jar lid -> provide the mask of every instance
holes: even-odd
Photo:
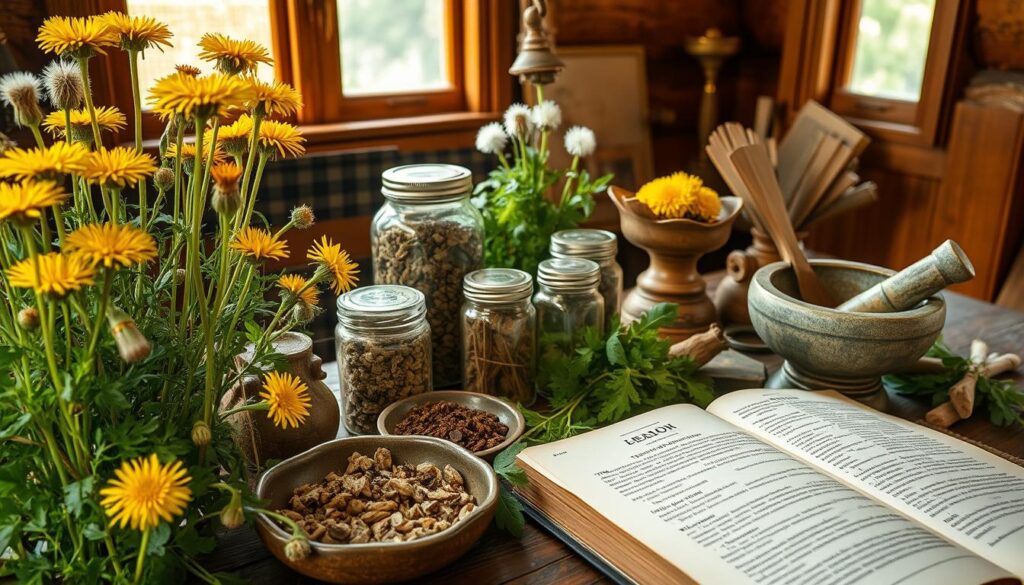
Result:
[[[424,294],[415,288],[399,285],[375,285],[357,288],[340,296],[337,301],[337,313],[339,322],[345,326],[359,329],[390,330],[406,328],[416,325],[425,318],[426,306]]]
[[[468,196],[472,189],[472,176],[470,170],[461,166],[446,164],[414,164],[395,167],[384,171],[382,175],[382,193],[387,199],[408,203],[433,203],[456,200]]]
[[[538,283],[555,291],[570,292],[580,292],[597,288],[600,277],[600,266],[591,259],[574,258],[554,258],[542,261],[538,267]]]
[[[488,303],[504,303],[518,301],[530,298],[533,292],[533,284],[531,275],[521,270],[502,268],[490,268],[473,271],[464,277],[464,294],[467,299],[475,302]]]
[[[615,234],[609,231],[594,229],[570,229],[556,232],[551,238],[550,251],[554,258],[579,257],[600,260],[604,260],[615,257],[617,250],[617,239]]]

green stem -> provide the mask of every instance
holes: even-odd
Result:
[[[101,330],[105,319],[113,282],[113,271],[110,269],[104,269],[104,278],[100,300],[99,309],[95,319],[91,334],[88,354],[91,356],[95,355],[95,352]]]
[[[46,148],[45,142],[43,138],[39,129],[39,124],[29,126],[31,130],[37,145],[41,150]]]
[[[149,542],[151,529],[147,527],[143,531],[142,537],[138,554],[136,561],[135,573],[134,575],[133,584],[136,585],[141,582],[142,575]]]
[[[120,563],[113,540],[108,531],[104,536],[104,540],[109,554],[109,558],[114,566],[115,572],[119,579],[123,579],[123,569]]]
[[[558,207],[559,211],[561,211],[568,199],[571,185],[577,173],[579,158],[578,156],[574,156],[570,168],[570,170],[566,177]]]
[[[236,407],[219,413],[219,417],[223,420],[236,413],[247,411],[268,411],[270,407],[270,403],[265,400],[257,403],[248,404]]]
[[[252,171],[259,144],[259,133],[263,115],[255,109],[252,114],[253,120],[252,134],[250,140],[249,151],[240,188],[240,192],[244,198],[244,205],[247,210],[251,209],[252,205],[251,199],[255,197],[255,189],[250,193],[248,189],[248,184]],[[236,216],[234,228],[236,231],[248,223],[251,213],[248,211],[243,215]],[[243,224],[241,219],[245,219]]]
[[[89,112],[95,148],[99,149],[103,147],[100,133],[90,88],[89,72],[88,67],[88,57],[79,57],[78,62],[83,84],[86,89],[84,96],[88,112]]]

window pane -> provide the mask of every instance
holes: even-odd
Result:
[[[268,0],[127,0],[129,14],[151,16],[166,24],[174,36],[170,39],[174,47],[163,47],[163,51],[151,49],[146,51],[139,67],[140,85],[144,96],[154,81],[172,72],[176,64],[190,64],[198,67],[205,73],[213,71],[213,64],[201,61],[198,57],[200,50],[196,44],[205,33],[219,33],[235,39],[250,39],[271,50],[271,26]],[[274,76],[273,68],[266,65],[259,65],[258,76],[271,81]]]
[[[857,94],[911,101],[919,100],[930,37],[935,0],[861,0],[861,9],[857,32],[852,74],[848,89]]]
[[[379,0],[338,0],[338,11],[343,93],[350,96],[358,95],[444,89],[450,87],[446,41],[446,0],[388,0],[386,9]]]

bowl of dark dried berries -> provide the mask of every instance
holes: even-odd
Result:
[[[405,398],[390,405],[381,412],[377,421],[377,427],[381,435],[417,435],[441,438],[470,450],[477,456],[489,461],[498,453],[516,441],[526,428],[524,418],[515,405],[504,399],[476,392],[460,391],[434,391]]]
[[[263,514],[257,516],[257,531],[272,554],[297,572],[330,583],[374,584],[407,581],[431,573],[455,561],[473,546],[492,521],[498,499],[498,479],[490,466],[467,450],[445,440],[419,436],[367,436],[336,439],[277,464],[261,475],[255,493],[278,518]],[[305,544],[293,538],[291,521],[305,534]]]

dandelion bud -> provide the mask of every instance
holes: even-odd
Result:
[[[307,540],[303,537],[299,537],[293,536],[293,538],[287,542],[284,549],[286,557],[291,561],[296,562],[307,558],[311,552],[311,548]]]
[[[79,108],[84,100],[85,88],[79,67],[75,62],[59,59],[50,63],[43,71],[44,86],[50,103],[58,110],[73,110]]]
[[[216,164],[210,171],[215,184],[211,204],[216,213],[232,217],[242,204],[239,191],[239,182],[242,172],[240,167],[233,162]]]
[[[187,64],[178,64],[174,66],[177,73],[191,77],[197,77],[201,74],[201,70],[197,67]]]
[[[34,307],[28,307],[20,310],[17,317],[19,326],[26,330],[33,330],[39,327],[39,315],[38,310]]]
[[[181,268],[176,269],[174,277],[174,283],[176,286],[180,286],[184,284],[186,279],[186,270]]]
[[[307,205],[300,205],[292,210],[291,215],[291,221],[296,229],[306,229],[312,226],[316,220],[312,208]]]
[[[20,126],[27,126],[34,127],[40,124],[44,116],[39,105],[40,83],[36,76],[27,72],[16,72],[0,77],[0,100],[14,109],[16,123]]]
[[[191,439],[194,445],[198,447],[204,447],[210,444],[212,434],[209,426],[204,420],[198,420],[194,422],[191,432]]]
[[[291,314],[293,322],[298,325],[303,325],[308,323],[314,319],[316,311],[314,307],[303,301],[299,301],[291,310]]]
[[[151,351],[151,344],[139,330],[135,322],[122,310],[112,306],[107,312],[108,322],[113,336],[116,342],[121,357],[127,364],[134,364],[148,357]]]
[[[161,167],[153,174],[153,183],[157,190],[161,192],[166,192],[173,188],[175,180],[174,174],[172,170],[165,167]]]
[[[232,496],[228,504],[221,510],[220,517],[222,525],[228,529],[232,529],[240,527],[245,521],[241,495],[240,491],[233,491]]]

